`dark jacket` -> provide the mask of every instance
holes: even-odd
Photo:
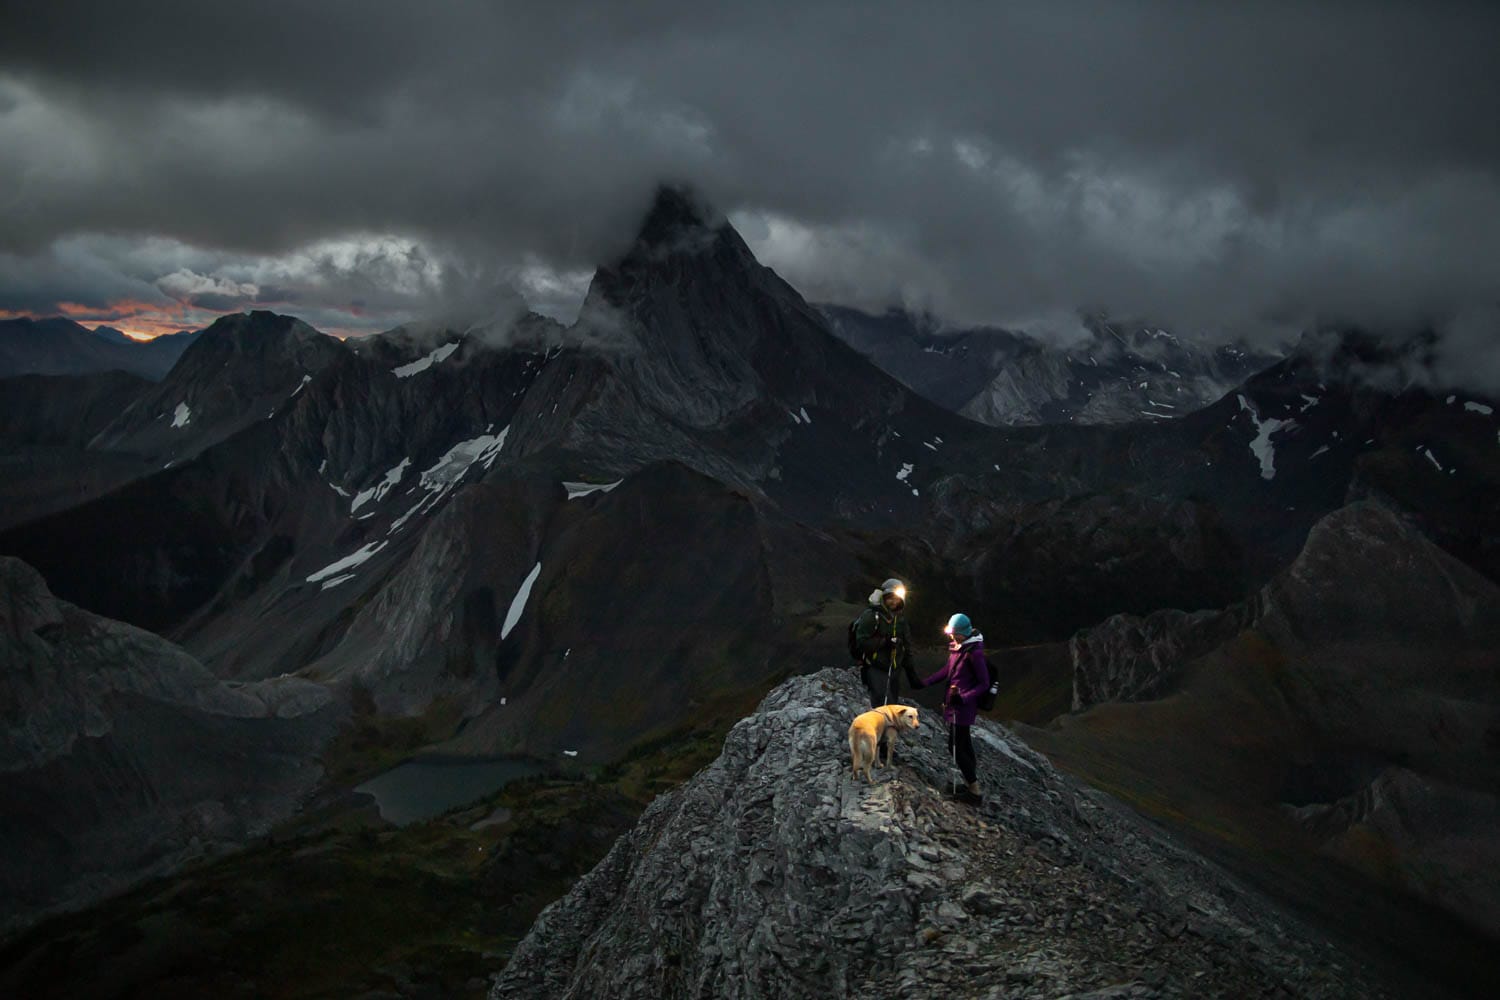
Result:
[[[909,626],[903,614],[890,612],[883,604],[867,607],[855,624],[855,637],[863,663],[881,672],[885,672],[894,665],[897,670],[912,671],[912,657]],[[898,639],[897,645],[893,650],[888,641],[893,634]]]
[[[979,698],[989,687],[991,674],[984,654],[982,634],[976,633],[951,653],[945,666],[925,679],[923,687],[939,684],[945,689],[943,706],[945,722],[965,726],[973,725],[977,715]]]

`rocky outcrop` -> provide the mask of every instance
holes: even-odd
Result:
[[[143,878],[170,870],[192,857],[244,842],[293,812],[322,776],[315,757],[332,734],[341,712],[323,686],[292,678],[240,686],[222,683],[185,652],[151,633],[82,611],[51,596],[39,574],[19,560],[0,556],[0,799],[0,907],[4,927],[24,922],[52,909],[76,907]]]
[[[1491,790],[1469,788],[1436,779],[1402,767],[1390,767],[1359,791],[1335,802],[1287,808],[1290,814],[1322,843],[1323,853],[1376,879],[1391,882],[1415,896],[1426,899],[1494,937],[1500,938],[1500,840],[1494,833],[1500,826],[1500,797]]]
[[[1500,937],[1496,779],[1500,770],[1500,588],[1428,540],[1404,513],[1364,500],[1335,511],[1315,524],[1299,557],[1250,599],[1223,612],[1159,612],[1138,620],[1119,615],[1073,638],[1075,711],[1045,732],[1031,730],[1034,743],[1076,772],[1127,790],[1165,817],[1197,829],[1216,824],[1233,846],[1281,838],[1329,880],[1307,903],[1328,913],[1352,904],[1414,908],[1411,898],[1441,909],[1484,936]],[[1424,962],[1421,920],[1399,914],[1381,920],[1382,949],[1392,944]],[[1241,863],[1257,870],[1266,860],[1252,852],[1239,854]]]
[[[1250,622],[1253,612],[1250,604],[1237,604],[1227,609],[1189,612],[1166,608],[1142,617],[1128,614],[1115,615],[1096,626],[1077,633],[1068,644],[1073,666],[1073,711],[1079,711],[1099,703],[1145,700],[1163,694],[1186,663],[1233,637]]]
[[[853,780],[848,763],[847,722],[868,704],[848,671],[827,670],[786,681],[728,734],[721,757],[682,787],[658,799],[601,864],[540,916],[491,992],[493,1000],[516,997],[1126,996],[1238,996],[1282,992],[1301,997],[1380,996],[1382,991],[1348,960],[1335,961],[1327,942],[1208,864],[1179,848],[1098,793],[1084,792],[1001,728],[982,721],[975,734],[986,803],[976,810],[945,795],[950,773],[941,724],[931,721],[902,738],[897,765],[872,786]]]
[[[1249,600],[1216,610],[1190,612],[1166,608],[1146,616],[1116,615],[1075,635],[1070,644],[1074,667],[1074,711],[1105,702],[1137,701],[1161,695],[1187,664],[1252,626],[1282,647],[1347,643],[1396,643],[1409,646],[1427,641],[1481,646],[1500,641],[1500,612],[1488,581],[1426,540],[1402,515],[1380,503],[1361,500],[1329,515],[1315,524],[1298,559]]]
[[[1365,501],[1348,505],[1317,522],[1296,562],[1263,589],[1256,626],[1283,643],[1317,644],[1389,641],[1416,648],[1428,643],[1500,646],[1500,589],[1426,539],[1401,513],[1377,502]]]
[[[1058,352],[1035,350],[1015,359],[995,374],[991,381],[960,409],[963,416],[994,426],[1028,425],[1045,423],[1055,403],[1068,400],[1073,382],[1070,360]]]

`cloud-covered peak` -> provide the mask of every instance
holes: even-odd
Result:
[[[429,313],[442,299],[507,282],[548,313],[570,319],[594,268],[625,254],[663,181],[688,182],[730,216],[752,250],[812,300],[924,309],[953,322],[1003,324],[1085,308],[1147,317],[1182,328],[1307,326],[1320,316],[1413,323],[1500,299],[1500,72],[1492,53],[1500,9],[1489,4],[1113,4],[1081,11],[1059,4],[682,5],[675,3],[553,5],[263,4],[214,11],[188,4],[120,5],[62,2],[8,11],[0,52],[0,189],[23,193],[0,204],[0,310],[112,320],[136,310],[164,329],[200,326],[220,307],[298,310],[322,329],[369,333]]]

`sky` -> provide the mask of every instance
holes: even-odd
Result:
[[[414,3],[326,0],[319,2],[9,4],[0,24],[0,316],[59,314],[145,336],[203,326],[221,312],[273,308],[340,335],[368,333],[519,291],[535,309],[570,321],[596,266],[622,251],[660,182],[689,183],[729,216],[756,254],[813,301],[923,310],[947,322],[1061,330],[1080,308],[1141,317],[1205,336],[1275,337],[1315,322],[1459,325],[1478,351],[1496,339],[1488,320],[1500,294],[1500,3],[879,3]]]

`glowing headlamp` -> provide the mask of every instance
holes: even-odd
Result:
[[[903,585],[895,588],[891,593],[904,602],[906,595],[906,589]]]

